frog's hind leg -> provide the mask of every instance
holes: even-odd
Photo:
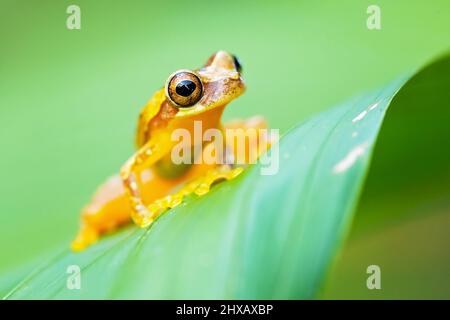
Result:
[[[233,162],[242,165],[255,163],[258,158],[276,141],[277,137],[272,136],[265,119],[261,116],[254,116],[249,118],[232,120],[223,125],[223,129],[225,132],[227,151],[232,155]],[[240,146],[239,142],[244,142],[244,146]]]
[[[125,189],[121,178],[118,174],[108,179],[97,191],[89,204],[83,210],[81,216],[81,226],[77,235],[71,246],[74,251],[80,251],[96,241],[101,235],[114,230],[120,226],[129,222],[132,211],[129,196]],[[141,175],[142,188],[141,191],[144,200],[150,202],[162,197],[170,191],[180,181],[174,180],[161,179],[152,170],[144,170]]]

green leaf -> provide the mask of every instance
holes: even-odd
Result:
[[[369,299],[448,299],[450,295],[449,281],[450,277],[450,232],[450,107],[450,60],[447,56],[425,68],[408,82],[395,97],[388,111],[377,141],[372,162],[349,238],[338,260],[322,297],[326,298]],[[365,283],[367,278],[366,267],[372,264],[380,265],[382,272],[382,290],[367,290]]]
[[[217,185],[209,194],[201,198],[192,198],[186,203],[168,212],[147,229],[138,229],[132,226],[104,239],[84,252],[75,254],[66,250],[21,282],[6,298],[20,298],[61,299],[82,298],[169,299],[178,298],[231,299],[316,298],[332,262],[349,229],[368,168],[376,140],[386,112],[393,97],[409,78],[405,76],[382,89],[359,97],[312,118],[288,132],[279,143],[279,171],[274,175],[261,175],[262,162],[253,166],[235,180]],[[68,265],[79,265],[81,269],[81,290],[67,290],[67,269]],[[276,157],[276,147],[268,154]]]

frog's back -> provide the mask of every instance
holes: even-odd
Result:
[[[162,122],[168,118],[173,117],[176,110],[167,105],[167,101],[165,95],[164,89],[160,89],[162,90],[157,91],[147,103],[142,110],[139,116],[137,129],[136,136],[136,145],[138,149],[145,144],[150,138],[151,132],[153,127],[161,126]]]

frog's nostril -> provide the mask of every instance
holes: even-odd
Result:
[[[240,73],[242,72],[242,66],[240,62],[238,57],[235,55],[233,55],[233,59],[236,70]]]

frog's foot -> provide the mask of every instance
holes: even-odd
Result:
[[[232,168],[228,165],[224,165],[207,172],[205,176],[198,178],[197,184],[192,192],[199,196],[201,196],[209,192],[212,185],[224,180],[231,180],[238,176],[238,175],[244,171],[243,167],[238,167]],[[189,188],[187,191],[189,192]]]
[[[81,215],[81,226],[76,237],[72,242],[71,246],[74,251],[80,251],[92,244],[103,234],[113,230],[119,226],[128,222],[130,213],[129,202],[119,176],[116,175],[111,177],[102,185],[98,188],[90,203],[83,208]]]
[[[188,183],[177,192],[159,199],[155,201],[145,208],[138,208],[141,210],[136,210],[131,216],[134,222],[141,227],[146,227],[152,224],[154,220],[167,210],[175,207],[182,203],[185,196],[192,194],[196,194],[198,196],[202,196],[209,192],[212,185],[221,181],[234,179],[236,177],[243,171],[242,167],[231,168],[229,165],[224,165],[210,170],[204,175]]]
[[[183,200],[183,196],[177,193],[156,200],[146,207],[139,204],[134,204],[135,210],[131,213],[131,217],[135,224],[143,228],[148,226],[152,224],[155,219],[162,213],[166,210],[174,207],[180,204]]]
[[[90,245],[96,242],[99,236],[99,234],[97,230],[87,225],[82,225],[76,237],[72,242],[71,245],[71,249],[74,251],[79,251],[83,250]]]

